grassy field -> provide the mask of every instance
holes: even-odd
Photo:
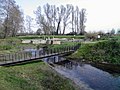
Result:
[[[53,49],[59,48],[60,49],[67,47],[75,46],[76,45],[81,43],[78,42],[65,42],[59,45],[49,45],[48,48]]]
[[[55,37],[53,38],[72,38],[79,39],[83,39],[85,37],[82,35],[75,35],[77,36],[71,35],[29,35],[25,36],[20,36],[16,38],[23,39],[40,39],[51,38]]]
[[[28,47],[32,48],[36,48],[36,45],[32,44],[22,44],[20,39],[14,38],[7,38],[5,39],[0,39],[0,54],[8,53],[12,53],[20,51],[22,51],[22,48],[23,50],[26,46],[28,49]]]
[[[21,39],[20,39],[16,37],[17,38],[12,38],[0,39],[0,44],[1,42],[0,47],[0,54],[11,53],[18,52],[24,50],[26,48],[35,48],[40,47],[38,48],[46,46],[51,49],[56,48],[61,48],[69,46],[72,46],[78,43],[74,42],[62,42],[62,44],[60,45],[50,45],[46,44],[46,45],[41,44],[37,45],[33,44],[23,44],[21,43]],[[26,38],[28,38],[27,36]]]
[[[75,90],[74,85],[73,87],[72,82],[67,79],[63,78],[60,76],[46,64],[43,62],[39,62],[35,63],[35,62],[33,63],[22,65],[7,67],[0,67],[0,90]]]
[[[29,35],[25,36],[21,36],[15,37],[11,37],[4,39],[0,39],[0,54],[9,53],[20,51],[26,47],[35,48],[36,48],[37,45],[31,44],[22,44],[21,41],[23,39],[40,39],[51,38],[55,37],[53,38],[67,38],[71,39],[74,38],[79,39],[84,38],[84,36],[76,35],[77,36],[69,35]],[[71,45],[75,44],[73,43],[69,44],[71,43],[65,44],[67,43],[63,44],[68,46],[68,44]],[[56,47],[62,47],[59,45],[60,46],[57,45],[53,46]],[[41,47],[44,45],[39,45]]]

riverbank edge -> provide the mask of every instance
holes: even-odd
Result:
[[[69,79],[67,80],[71,82],[70,83],[74,86],[72,87],[75,87],[75,90],[94,90],[90,87],[89,86],[89,85],[85,83],[82,81],[81,81],[80,85],[77,85],[77,83],[75,83],[75,81],[67,77],[56,71],[55,67],[54,69],[55,65],[56,64],[52,64],[50,65],[47,63],[50,67],[52,69],[53,69],[54,72],[60,75],[60,77],[64,78],[65,79]]]
[[[82,58],[72,58],[71,55],[70,56],[66,56],[66,59],[69,60],[78,62],[82,62],[90,64],[93,66],[94,66],[103,70],[106,70],[111,73],[120,73],[120,64],[107,63],[103,62],[95,62],[90,60],[86,60]]]
[[[46,63],[51,69],[52,71],[53,69],[53,72],[61,77],[61,78],[66,79],[68,80],[70,84],[72,84],[75,89],[76,90],[81,90],[81,87],[76,84],[75,83],[75,82],[68,78],[56,71],[54,67],[55,67],[54,64],[50,64]]]

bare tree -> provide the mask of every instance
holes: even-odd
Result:
[[[79,9],[77,5],[76,8],[76,27],[77,31],[76,31],[78,35],[79,33],[79,23],[78,25],[79,21]]]
[[[72,32],[74,32],[74,6],[72,6]]]
[[[45,34],[50,34],[50,28],[51,28],[49,24],[49,20],[47,19],[46,21],[45,15],[47,15],[47,11],[46,8],[45,10],[46,14],[44,15],[41,14],[41,8],[40,5],[37,9],[37,11],[35,11],[36,17],[36,21],[39,26],[39,28],[41,31],[42,32]],[[44,7],[45,8],[45,5]],[[48,16],[49,18],[49,15]]]
[[[56,34],[58,35],[59,30],[60,26],[60,24],[65,13],[65,8],[62,4],[60,7],[57,7],[57,15],[58,13],[57,17],[58,16],[56,20],[57,22],[57,27]],[[61,31],[60,30],[60,32],[61,32]]]
[[[52,33],[59,35],[57,34],[61,33],[61,29],[63,30],[62,34],[65,34],[66,27],[70,24],[72,24],[72,32],[74,33],[78,33],[79,35],[82,31],[83,34],[85,26],[84,24],[86,21],[86,17],[85,13],[86,15],[85,11],[87,10],[83,9],[80,12],[78,7],[77,5],[75,9],[74,6],[69,4],[65,7],[62,5],[58,7],[57,7],[54,5],[45,4],[43,8],[44,8],[44,12],[42,14],[41,11],[41,7],[38,7],[36,13],[35,11],[36,17],[36,21],[39,26],[40,30],[44,30],[42,31],[46,34],[54,34]]]
[[[27,15],[26,18],[26,24],[27,30],[29,33],[33,33],[32,28],[32,24],[33,18]]]
[[[14,8],[11,8],[11,12],[13,13],[10,14],[11,28],[11,35],[12,37],[16,36],[17,33],[22,31],[23,27],[23,13],[19,10],[19,6],[15,6]]]
[[[56,21],[56,14],[57,16],[56,6],[55,5],[51,5],[51,8],[52,20],[51,24],[52,22],[52,28],[53,26],[52,30],[52,34],[54,34],[56,29],[56,23],[55,25]]]
[[[85,29],[85,24],[83,23],[85,23],[87,19],[86,18],[86,9],[82,9],[80,12],[80,34],[83,35],[84,35]]]
[[[19,27],[21,27],[23,20],[22,13],[19,8],[18,5],[17,6],[14,0],[0,0],[0,17],[2,24],[4,28],[3,32],[4,36],[5,39],[7,36],[15,36],[17,33],[19,29]]]
[[[50,30],[50,34],[54,33],[56,28],[55,27],[56,13],[56,6],[55,5],[51,5],[47,4],[45,5],[44,6],[44,12],[46,16],[47,20],[46,21],[48,22],[48,26],[49,28],[48,29]]]
[[[41,21],[42,17],[41,10],[41,6],[39,6],[35,12],[34,10],[34,14],[36,14],[36,20],[37,26],[38,24],[40,29],[42,26]]]
[[[8,30],[10,25],[8,24],[10,23],[9,18],[10,9],[11,5],[11,1],[9,0],[0,0],[0,16],[2,20],[4,29],[3,31],[4,35],[4,38],[7,37],[8,33],[9,33]]]
[[[72,6],[68,4],[65,6],[68,8],[65,9],[65,13],[63,17],[63,36],[65,34],[65,30],[66,26],[70,23],[69,18],[70,20],[70,15],[72,10]]]

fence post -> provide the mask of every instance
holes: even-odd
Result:
[[[27,60],[27,55],[25,51],[25,60]]]
[[[5,64],[6,62],[7,64],[6,59],[6,55],[4,55]]]
[[[52,54],[52,49],[50,49],[50,54]]]
[[[20,62],[20,53],[18,53],[18,59]]]
[[[8,55],[9,57],[9,61],[10,59],[10,54]]]
[[[12,61],[14,61],[14,55],[12,53]]]
[[[16,61],[16,53],[14,53],[14,61]]]
[[[22,52],[20,52],[20,60],[22,60]]]
[[[56,53],[56,49],[54,47],[54,53]]]
[[[39,51],[39,58],[41,55],[41,51]]]
[[[59,55],[60,51],[59,48],[57,48],[57,52]]]
[[[35,59],[36,57],[36,50],[35,52]]]
[[[49,54],[49,50],[47,48],[46,53],[48,56]]]
[[[64,54],[66,50],[66,47],[64,47]]]
[[[45,50],[43,50],[43,56],[45,56]]]
[[[56,53],[56,48],[54,48],[54,53]]]
[[[26,51],[26,59],[28,59],[28,55]]]

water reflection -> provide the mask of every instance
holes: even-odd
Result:
[[[43,61],[49,63],[53,63],[51,64],[61,62],[65,60],[65,58],[57,56],[50,56],[52,57],[43,58]]]
[[[55,70],[63,75],[68,78],[69,78],[75,82],[76,84],[81,85],[81,83],[84,83],[90,85],[87,87],[90,87],[96,90],[120,90],[120,76],[117,74],[111,75],[113,74],[111,74],[106,71],[104,71],[93,66],[89,64],[87,64],[80,62],[82,63],[73,62],[66,60],[64,62],[63,57],[61,61],[61,57],[57,57],[57,55],[54,59],[54,57],[47,59],[49,58],[45,59],[49,61],[46,62],[49,62],[54,61],[51,63],[55,63]]]

